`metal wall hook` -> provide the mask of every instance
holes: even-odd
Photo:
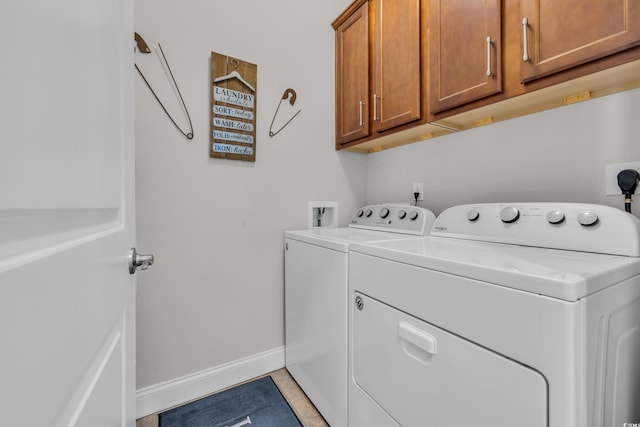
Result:
[[[275,112],[271,123],[269,132],[269,136],[272,137],[276,135],[281,131],[301,112],[301,109],[296,112],[281,128],[274,132],[272,129],[275,119],[278,113],[280,107],[283,100],[289,100],[289,103],[293,106],[296,100],[297,96],[296,92],[291,88],[287,88],[284,92],[282,97],[279,102]]]

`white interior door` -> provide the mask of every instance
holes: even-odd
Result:
[[[133,426],[135,414],[135,321],[135,280],[127,268],[127,253],[134,244],[133,161],[133,0],[4,0],[0,8],[0,37],[2,41],[0,75],[0,414],[2,426]]]

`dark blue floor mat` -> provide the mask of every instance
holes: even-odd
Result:
[[[198,400],[177,408],[159,414],[159,427],[166,427],[301,427],[300,423],[269,375],[262,378]]]

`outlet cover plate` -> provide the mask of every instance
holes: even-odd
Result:
[[[630,162],[610,164],[605,164],[605,195],[622,195],[621,191],[617,183],[617,176],[620,171],[627,169],[634,169],[640,172],[640,161],[633,161],[635,162]],[[638,190],[637,188],[634,194],[638,194]]]
[[[423,183],[421,182],[414,182],[413,185],[413,193],[414,193],[418,192],[419,194],[418,200],[424,200],[424,194]]]

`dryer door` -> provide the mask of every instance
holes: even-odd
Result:
[[[450,427],[463,426],[493,427],[498,426],[547,427],[547,383],[538,372],[362,294],[355,293],[357,301],[353,309],[353,373],[356,393],[366,393],[384,411],[403,427],[444,426]],[[358,414],[350,414],[355,427],[359,427]]]

